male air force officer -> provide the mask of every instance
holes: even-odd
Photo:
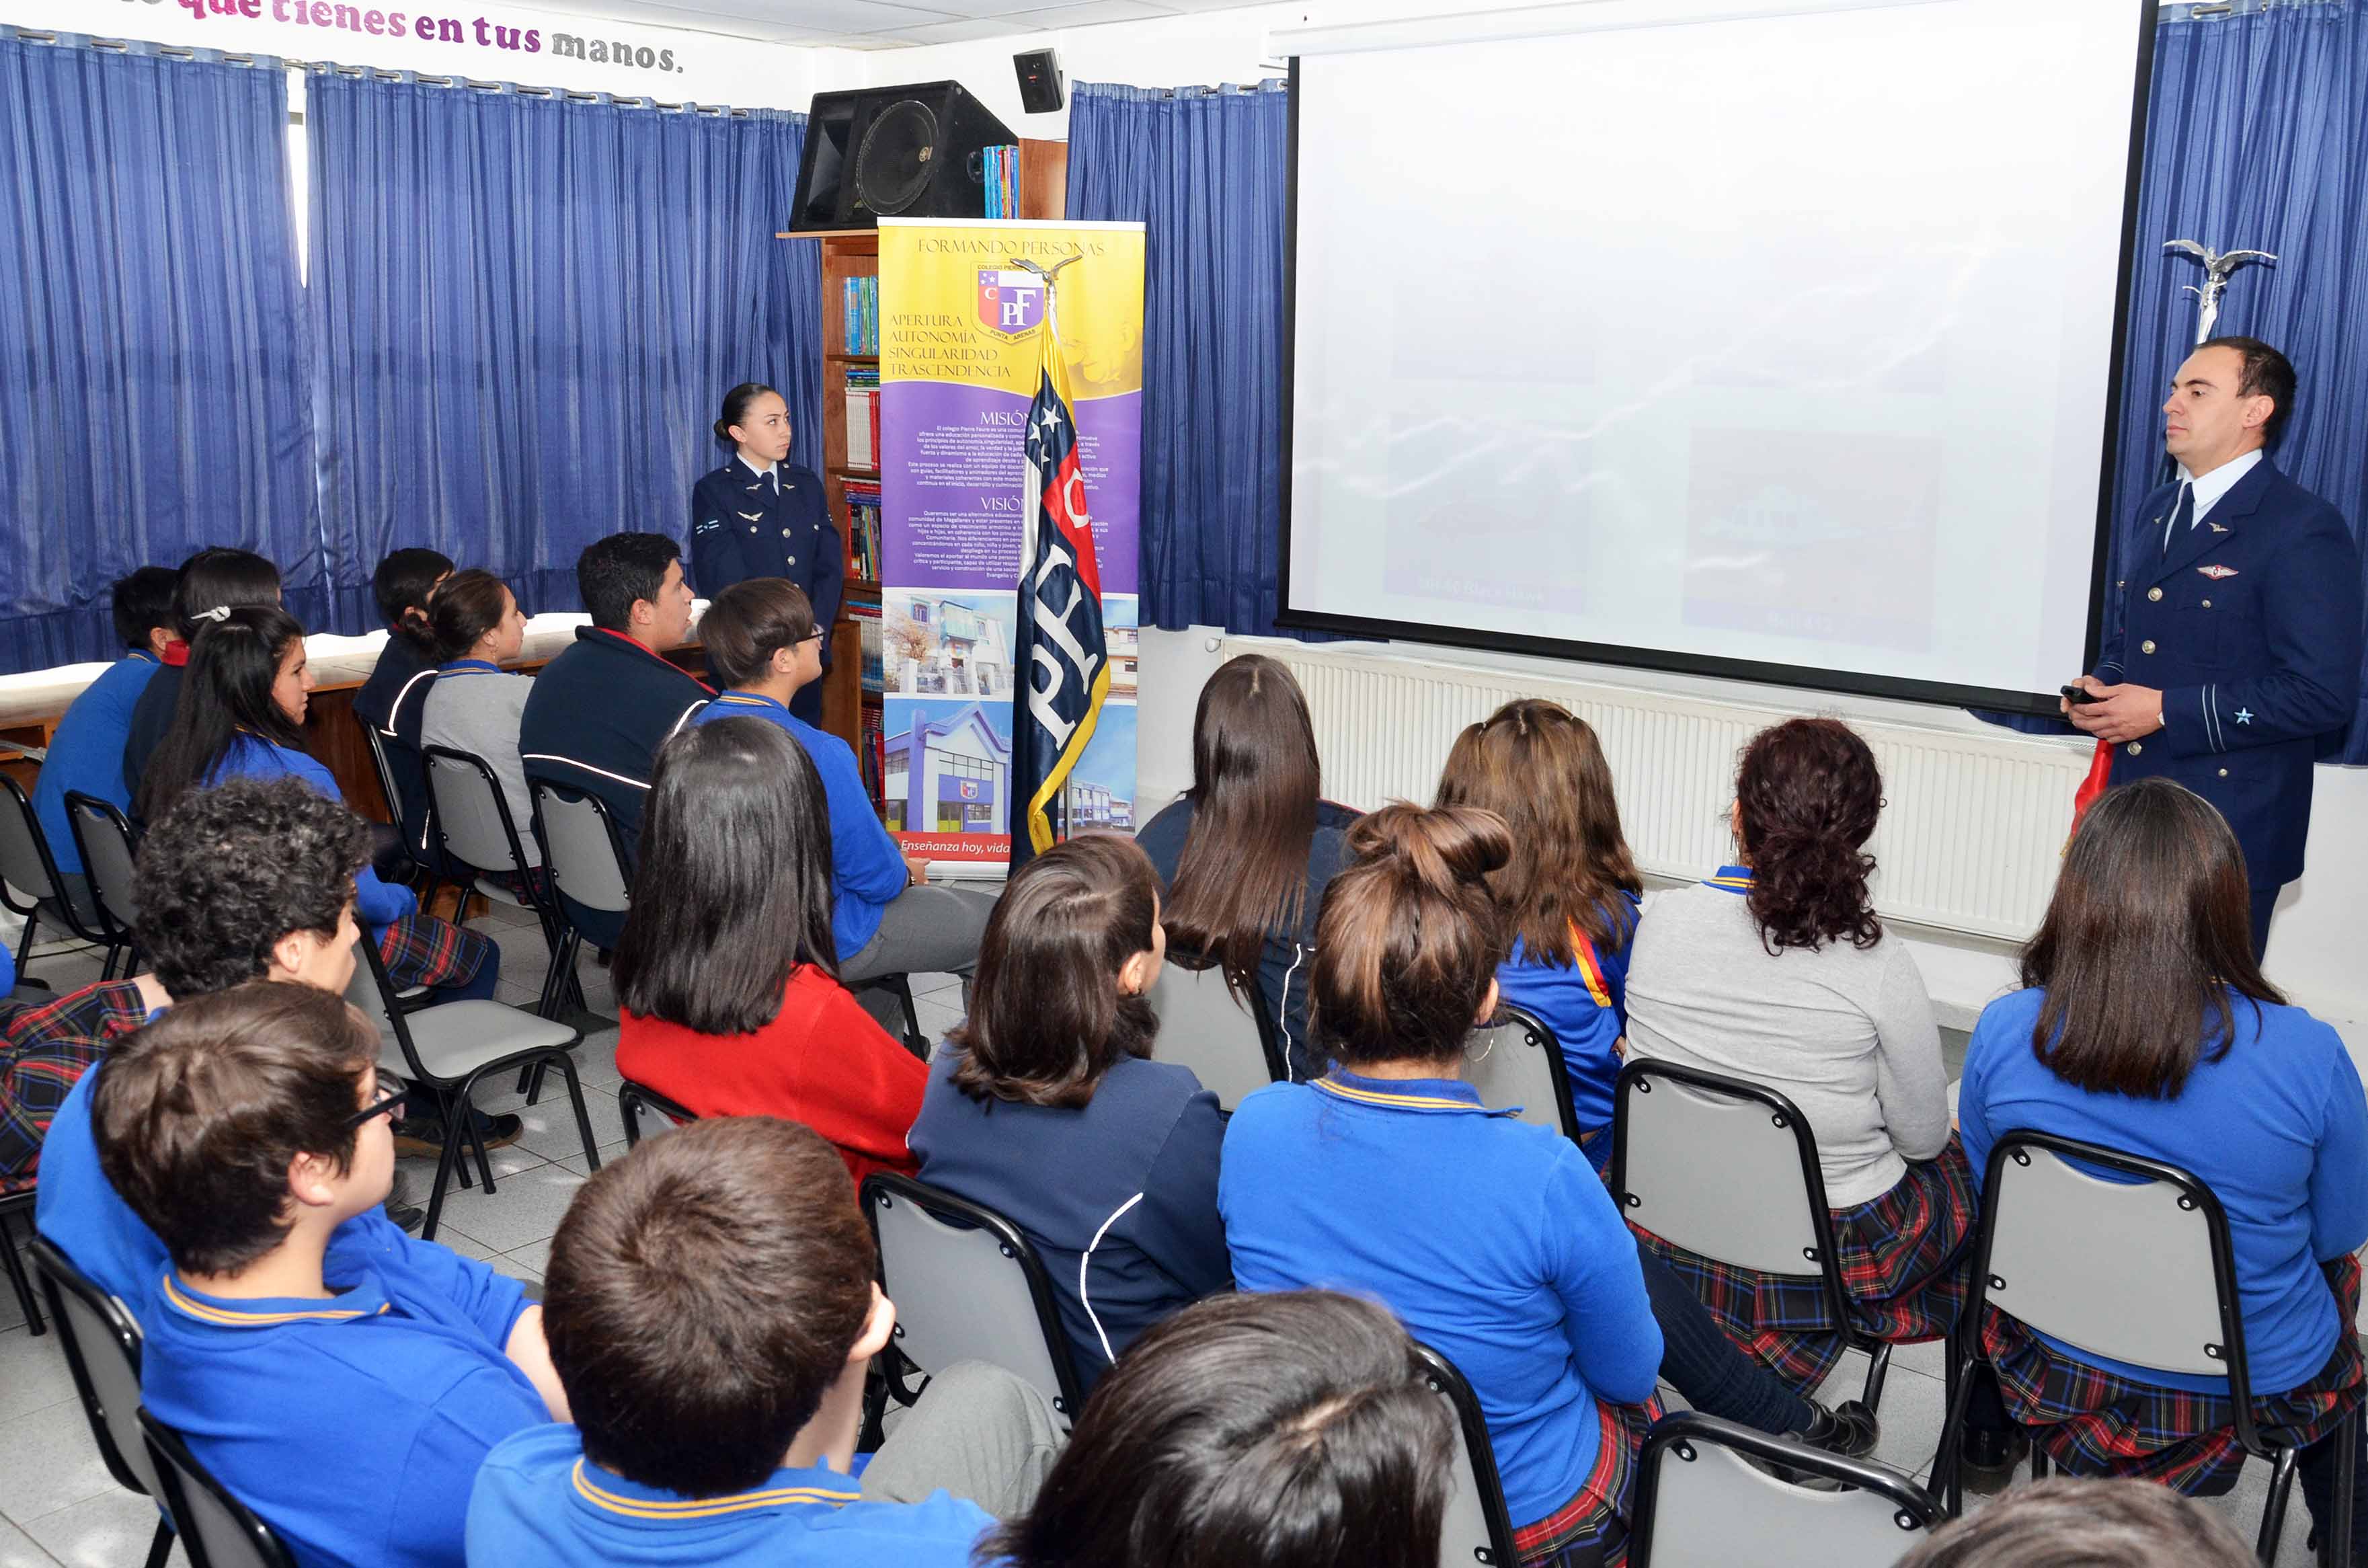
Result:
[[[2225,336],[2201,345],[2180,368],[2165,408],[2167,449],[2180,464],[2180,478],[2146,497],[2118,555],[2123,574],[2108,599],[2099,667],[2078,683],[2100,699],[2064,707],[2070,722],[2112,745],[2112,784],[2160,775],[2192,789],[2218,807],[2240,843],[2248,873],[2255,958],[2261,956],[2279,889],[2303,871],[2316,756],[2332,752],[2357,707],[2362,649],[2362,598],[2359,551],[2337,509],[2277,472],[2263,449],[2288,418],[2296,388],[2294,369],[2277,349],[2250,337]]]

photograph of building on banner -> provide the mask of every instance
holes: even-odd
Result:
[[[1014,742],[1031,685],[1050,678],[1030,649],[1036,628],[1019,625],[1021,555],[1031,517],[1042,517],[1044,477],[1030,460],[1029,435],[1074,457],[1074,477],[1055,499],[1064,517],[1082,517],[1092,537],[1107,677],[1087,744],[1074,754],[1047,809],[1056,834],[1134,826],[1144,234],[1141,224],[888,221],[880,224],[880,474],[884,818],[905,849],[950,873],[997,874],[1009,863],[1013,813],[1043,795]]]

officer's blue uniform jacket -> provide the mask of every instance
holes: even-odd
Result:
[[[697,593],[711,598],[724,587],[755,577],[781,577],[798,585],[808,595],[818,627],[829,628],[837,617],[844,584],[844,546],[830,515],[822,482],[811,470],[784,461],[770,475],[759,475],[737,457],[698,481],[691,500],[689,571]]]
[[[2362,652],[2362,597],[2359,551],[2337,509],[2277,472],[2265,455],[2182,536],[2162,542],[2180,494],[2176,482],[2152,492],[2142,504],[2120,554],[2120,575],[2108,597],[2097,677],[2107,684],[2133,683],[2162,690],[2163,729],[2119,747],[2110,777],[2116,785],[2152,776],[2169,777],[2214,803],[2238,837],[2252,886],[2266,889],[2302,873],[2316,756],[2331,750],[2356,711]]]

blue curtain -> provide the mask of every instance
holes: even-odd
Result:
[[[374,622],[368,579],[387,550],[423,543],[503,575],[529,611],[579,608],[572,565],[585,545],[620,529],[664,531],[687,541],[689,489],[725,456],[710,431],[723,392],[741,381],[769,381],[790,401],[800,461],[814,467],[820,452],[819,259],[814,243],[776,241],[791,207],[805,117],[768,111],[718,116],[339,74],[308,82],[313,206],[311,281],[325,557],[348,629]]]
[[[1070,113],[1067,214],[1073,220],[1140,221],[1147,224],[1142,503],[1143,619],[1169,630],[1201,622],[1244,632],[1274,632],[1280,560],[1281,436],[1287,415],[1281,381],[1288,97],[1280,81],[1247,87],[1151,90],[1101,84],[1076,84]]]
[[[15,526],[0,560],[0,671],[115,657],[107,593],[111,581],[145,563],[173,565],[205,544],[244,545],[281,563],[298,611],[320,605],[321,581],[302,315],[286,155],[285,74],[269,60],[248,66],[24,40],[0,31],[0,506]]]

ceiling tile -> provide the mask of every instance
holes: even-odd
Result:
[[[1150,4],[1144,0],[1085,0],[1081,3],[1012,13],[1002,19],[1032,27],[1053,28],[1098,25],[1103,23],[1148,19],[1178,14],[1175,6]]]
[[[1002,37],[1020,38],[1034,29],[1029,25],[1006,17],[935,23],[918,27],[901,28],[889,34],[876,35],[918,45],[976,41]]]

